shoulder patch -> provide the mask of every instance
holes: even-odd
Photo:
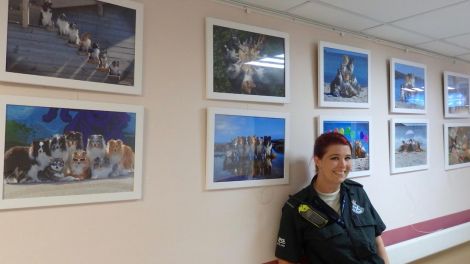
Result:
[[[348,179],[347,179],[343,182],[348,185],[352,185],[356,186],[363,187],[363,185],[355,181]]]

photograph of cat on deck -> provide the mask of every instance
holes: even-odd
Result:
[[[4,180],[4,199],[31,197],[40,196],[53,196],[79,194],[122,192],[133,190],[136,119],[136,113],[117,112],[18,105],[7,104],[6,109],[4,164],[3,170]]]
[[[26,7],[22,5],[23,0],[9,0],[6,66],[6,71],[9,72],[105,83],[129,86],[134,86],[135,41],[136,10],[112,4],[105,1],[55,0],[30,0],[30,4]],[[26,26],[24,21],[29,21]]]

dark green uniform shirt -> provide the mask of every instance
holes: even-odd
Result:
[[[320,198],[312,186],[316,176],[310,185],[291,197],[283,206],[275,257],[295,263],[306,257],[308,263],[330,263],[334,264],[349,263],[384,263],[381,257],[377,255],[375,240],[385,229],[385,225],[371,203],[361,184],[347,179],[341,185],[340,192],[341,214],[337,213]],[[300,215],[298,208],[300,204],[306,204],[322,213],[328,219],[328,223],[324,227],[318,228]]]

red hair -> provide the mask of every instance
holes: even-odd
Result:
[[[321,159],[326,152],[328,147],[331,145],[344,145],[349,146],[349,147],[352,153],[352,147],[350,143],[347,138],[343,135],[339,133],[335,132],[328,132],[330,133],[325,133],[321,135],[315,140],[314,151],[314,157],[317,157]]]

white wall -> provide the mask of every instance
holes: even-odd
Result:
[[[372,176],[356,179],[364,185],[377,209],[390,229],[468,209],[468,190],[470,169],[444,171],[443,137],[442,74],[443,70],[470,73],[470,65],[457,62],[410,53],[347,35],[343,36],[311,26],[275,17],[254,13],[244,13],[241,9],[209,0],[140,0],[144,5],[145,14],[144,39],[144,92],[142,96],[113,95],[103,93],[83,92],[5,83],[0,83],[0,94],[10,94],[144,105],[146,109],[145,126],[143,200],[137,201],[0,211],[0,263],[189,263],[260,263],[272,260],[281,207],[288,195],[307,185],[310,169],[309,165],[316,128],[314,118],[320,115],[370,115],[372,120],[373,158]],[[204,19],[206,15],[286,32],[290,34],[291,70],[291,103],[285,105],[216,101],[205,100]],[[291,117],[290,185],[215,191],[204,191],[205,163],[206,107],[224,107],[289,112]],[[429,170],[389,175],[388,119],[406,115],[390,115],[388,109],[388,61],[392,57],[415,61],[427,65],[429,105],[427,117],[430,121],[430,147],[432,151]],[[370,109],[319,109],[317,102],[317,43],[322,40],[372,50],[372,104]]]

